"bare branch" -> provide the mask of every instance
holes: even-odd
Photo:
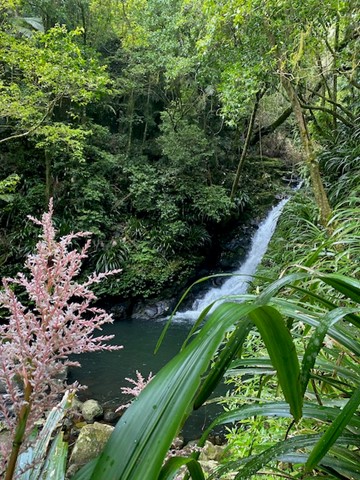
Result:
[[[310,89],[309,89],[312,93],[325,101],[337,107],[341,110],[353,120],[354,118],[354,116],[352,112],[344,107],[342,105],[335,101],[322,95],[317,92]]]
[[[322,111],[329,114],[333,117],[335,115],[337,119],[338,119],[345,125],[351,128],[355,125],[354,124],[343,116],[338,113],[334,114],[333,110],[329,109],[325,107],[309,105],[305,104],[301,104],[301,107],[308,110],[315,110]]]

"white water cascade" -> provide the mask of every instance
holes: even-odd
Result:
[[[253,237],[250,250],[243,262],[236,271],[234,271],[220,287],[213,287],[201,298],[196,300],[189,311],[179,312],[174,316],[173,320],[178,321],[195,321],[206,306],[218,300],[220,301],[229,296],[245,294],[247,290],[249,282],[254,274],[266,251],[277,224],[278,219],[283,209],[289,198],[285,198],[270,210],[266,218],[262,221]]]

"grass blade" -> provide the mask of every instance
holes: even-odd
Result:
[[[300,376],[302,393],[304,396],[310,377],[310,373],[315,364],[318,355],[323,345],[323,341],[330,327],[350,313],[353,313],[359,309],[345,308],[338,308],[331,311],[322,317],[319,323],[311,337],[306,348],[303,358],[301,376]]]
[[[352,396],[340,413],[320,439],[311,452],[308,460],[306,464],[306,467],[308,471],[315,467],[328,451],[335,443],[337,439],[341,434],[344,429],[349,423],[353,415],[356,411],[360,402],[360,386],[354,392]]]
[[[236,480],[248,480],[253,475],[266,465],[275,460],[284,458],[284,455],[293,454],[299,449],[303,449],[311,447],[317,443],[321,437],[319,434],[312,434],[310,435],[299,435],[279,442],[255,456],[242,459],[229,463],[218,469],[210,476],[208,480],[215,480],[222,477],[221,475],[231,470],[240,470],[234,478]],[[339,445],[359,445],[360,441],[359,437],[351,434],[345,434],[338,438]]]

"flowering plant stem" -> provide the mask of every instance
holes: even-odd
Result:
[[[3,286],[0,290],[0,305],[9,312],[4,322],[0,322],[0,382],[6,386],[6,394],[0,397],[0,412],[13,440],[11,446],[9,440],[0,445],[0,477],[9,480],[17,475],[18,459],[23,450],[23,444],[29,441],[35,424],[45,416],[57,402],[59,397],[67,388],[66,383],[58,380],[65,372],[67,368],[80,365],[69,356],[86,352],[107,351],[119,350],[121,346],[105,344],[113,337],[109,335],[95,335],[94,331],[101,330],[103,325],[114,320],[102,308],[90,306],[97,299],[90,287],[108,276],[119,272],[118,270],[90,275],[82,284],[75,279],[80,273],[83,262],[90,247],[89,233],[85,232],[71,233],[57,240],[55,228],[52,221],[53,211],[53,204],[50,200],[48,213],[44,213],[41,220],[30,217],[33,222],[42,228],[35,253],[28,256],[25,265],[27,271],[19,273],[15,278],[3,278]],[[84,238],[86,244],[78,249],[72,247],[73,239],[82,242]],[[30,470],[34,466],[29,462],[21,470]],[[71,388],[77,389],[80,385],[74,384]],[[17,295],[17,291],[21,292],[21,301]]]
[[[12,444],[12,448],[4,480],[12,480],[14,473],[21,446],[23,442],[25,434],[27,424],[27,420],[31,409],[31,400],[32,388],[30,382],[27,382],[25,386],[24,393],[24,403],[19,412],[18,419],[14,435],[14,439]]]

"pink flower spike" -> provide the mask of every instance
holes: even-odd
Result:
[[[136,379],[126,378],[124,379],[135,386],[131,387],[121,387],[121,392],[127,395],[131,395],[135,398],[138,397],[141,392],[148,384],[154,377],[151,371],[147,379],[144,378],[140,372],[136,369]],[[115,412],[117,412],[126,408],[131,405],[131,401],[130,403],[120,405]]]
[[[57,379],[69,367],[78,363],[68,359],[70,355],[103,350],[117,350],[123,347],[105,344],[113,335],[94,336],[95,331],[101,330],[102,325],[113,321],[112,316],[100,308],[89,307],[96,297],[90,286],[111,275],[118,274],[119,270],[93,275],[85,283],[80,283],[76,280],[90,245],[89,232],[72,233],[56,240],[56,231],[53,224],[53,202],[51,198],[48,212],[43,214],[41,220],[29,217],[41,230],[35,253],[28,256],[25,265],[27,274],[19,274],[14,278],[6,278],[2,280],[3,287],[0,291],[0,306],[8,311],[8,316],[0,326],[0,383],[6,388],[6,394],[0,397],[0,416],[11,433],[15,430],[21,410],[24,405],[24,388],[26,387],[28,398],[25,403],[31,407],[26,426],[26,436],[33,429],[34,425],[51,408],[58,403],[58,398],[68,387]],[[85,240],[85,246],[79,250],[71,246],[73,240]],[[18,298],[24,298],[24,292],[27,297],[23,304]],[[4,454],[5,462],[8,455]],[[21,297],[16,295],[21,291]]]

